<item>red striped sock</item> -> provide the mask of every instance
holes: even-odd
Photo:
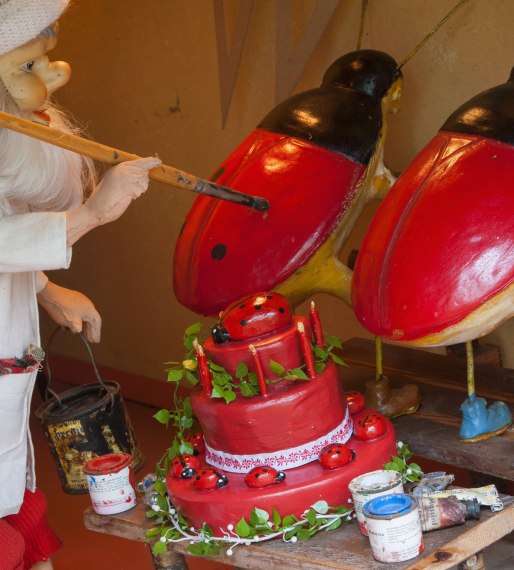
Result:
[[[6,516],[3,520],[22,535],[25,541],[24,566],[25,570],[30,569],[36,562],[48,560],[60,547],[62,543],[49,525],[47,519],[47,502],[43,493],[37,489],[34,493],[28,490],[25,491],[24,501],[18,514]]]

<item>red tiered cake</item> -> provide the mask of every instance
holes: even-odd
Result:
[[[298,516],[320,499],[333,506],[347,504],[351,495],[348,489],[349,482],[358,475],[381,468],[396,450],[394,431],[389,422],[383,418],[385,433],[368,441],[360,441],[353,437],[353,424],[337,367],[329,356],[323,368],[314,363],[310,341],[313,327],[318,346],[323,344],[317,319],[313,322],[303,317],[293,316],[287,300],[277,293],[264,293],[236,302],[222,314],[220,323],[213,328],[212,337],[205,342],[204,349],[209,359],[235,377],[241,362],[259,377],[261,394],[250,397],[239,396],[228,405],[223,399],[211,397],[204,377],[204,388],[195,390],[192,396],[193,410],[202,427],[206,449],[199,459],[220,474],[227,473],[229,484],[209,491],[195,489],[194,480],[168,477],[167,486],[172,501],[192,526],[199,527],[207,523],[217,535],[230,524],[234,525],[256,507],[270,512],[274,508],[283,516],[291,514]],[[325,469],[318,460],[320,453],[327,445],[345,442],[354,453],[354,459],[339,469]],[[245,476],[252,468],[263,466],[286,472],[284,481],[266,487],[252,488],[245,483]],[[307,380],[278,380],[272,362],[279,363],[285,370],[306,369]],[[363,409],[353,420],[365,417],[367,412]]]

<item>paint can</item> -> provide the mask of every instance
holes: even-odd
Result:
[[[382,470],[379,470],[363,474],[353,479],[349,484],[349,489],[351,492],[357,519],[361,533],[366,536],[368,535],[366,521],[363,511],[364,504],[375,497],[395,493],[403,493],[402,475],[398,471]]]
[[[48,355],[45,364],[47,384],[44,397],[45,401],[35,412],[36,417],[42,422],[43,429],[56,465],[62,488],[68,494],[88,493],[87,481],[82,468],[90,459],[112,453],[129,453],[133,459],[132,465],[135,472],[143,466],[144,458],[135,436],[128,412],[121,394],[120,385],[113,381],[102,381],[90,347],[84,336],[79,334],[89,353],[97,382],[76,387],[57,394],[50,389],[51,377],[50,365]],[[46,349],[47,355],[52,340],[59,328],[50,337]]]
[[[408,495],[401,493],[384,495],[368,501],[364,506],[363,511],[366,521],[368,534],[374,558],[380,562],[389,563],[405,561],[416,557],[423,551],[424,543],[416,499]]]
[[[101,515],[116,514],[126,511],[135,506],[137,502],[133,470],[131,466],[132,458],[130,454],[118,453],[113,453],[91,459],[82,469],[86,477],[92,504],[95,512]]]

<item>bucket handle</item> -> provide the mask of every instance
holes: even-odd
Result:
[[[62,404],[61,399],[57,393],[50,388],[52,378],[49,357],[49,350],[53,339],[59,330],[68,330],[62,327],[57,327],[49,337],[45,351],[46,355],[46,367],[48,384],[45,389],[45,397],[44,395],[45,403],[49,398],[49,394],[57,400],[60,407]],[[108,388],[102,379],[95,360],[93,354],[92,350],[87,340],[81,332],[78,334],[84,343],[89,354],[95,375],[102,388],[109,394],[111,402],[110,401],[111,409],[114,405],[114,397],[112,393]]]

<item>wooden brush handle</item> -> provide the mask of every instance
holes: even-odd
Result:
[[[4,127],[9,129],[77,153],[108,164],[115,164],[140,158],[139,156],[107,146],[73,134],[65,133],[47,126],[40,124],[0,111],[0,127]],[[259,211],[264,211],[270,208],[267,199],[242,193],[198,177],[167,165],[161,165],[149,171],[149,178],[170,185],[249,207]]]

